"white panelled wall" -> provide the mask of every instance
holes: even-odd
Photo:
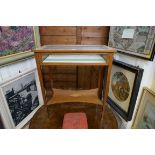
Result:
[[[132,57],[134,56],[129,56],[122,54],[117,53],[114,57],[117,61],[118,60],[135,66],[139,66],[139,67],[144,69],[143,75],[140,88],[139,93],[137,99],[135,108],[132,120],[130,122],[126,122],[122,119],[120,117],[120,121],[123,123],[121,124],[122,128],[131,128],[134,118],[140,98],[143,88],[143,87],[147,87],[154,91],[155,91],[155,59],[152,61],[145,60],[138,58]]]
[[[7,79],[10,79],[15,77],[19,75],[17,74],[20,74],[20,72],[23,73],[21,72],[26,72],[30,70],[35,69],[36,67],[35,59],[33,58],[29,58],[31,59],[25,59],[27,60],[20,61],[16,63],[11,64],[0,68],[0,83],[5,82],[3,81],[7,81]]]

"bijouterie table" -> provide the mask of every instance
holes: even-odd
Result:
[[[92,104],[96,107],[98,107],[102,114],[100,115],[98,112],[97,116],[101,118],[100,123],[101,127],[103,123],[102,123],[105,116],[102,116],[106,113],[107,109],[106,103],[109,90],[110,76],[112,67],[113,55],[116,51],[116,50],[107,46],[103,45],[46,45],[34,50],[37,67],[42,92],[44,101],[45,106],[46,104],[45,110],[47,107],[46,116],[47,114],[49,119],[52,116],[54,107],[58,107],[56,109],[63,106],[63,101],[65,106],[66,104],[68,108],[75,105],[79,107],[82,106],[82,110],[87,113],[89,113],[90,112],[84,109],[90,108]],[[55,88],[54,92],[57,94],[62,94],[60,95],[48,95],[44,86],[44,84],[42,72],[42,67],[45,66],[96,66],[100,67],[98,84],[98,88],[90,90],[56,90]],[[60,112],[61,111],[65,111],[61,108]],[[91,92],[95,91],[95,93]]]
[[[98,66],[101,68],[100,70],[98,86],[99,90],[102,91],[102,95],[103,102],[106,102],[109,90],[110,75],[112,66],[113,56],[113,55],[116,51],[116,50],[107,46],[103,45],[46,45],[34,50],[37,67],[43,96],[44,102],[47,103],[46,96],[46,91],[44,87],[42,71],[42,66],[93,66]],[[104,78],[103,75],[103,71],[104,73]]]

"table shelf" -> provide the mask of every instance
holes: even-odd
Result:
[[[60,55],[52,54],[54,55],[50,55],[45,58],[42,63],[44,65],[59,65],[63,66],[61,65],[70,66],[102,66],[106,65],[106,61],[102,56],[98,55],[89,55],[75,54],[73,55],[69,54],[68,55],[60,54],[62,55],[58,54]]]

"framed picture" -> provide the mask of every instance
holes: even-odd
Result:
[[[153,61],[154,56],[155,52],[155,27],[153,26],[112,26],[111,28],[110,26],[109,41],[108,45],[115,48],[120,52],[145,59]]]
[[[36,39],[34,27],[30,26],[0,26],[0,65],[1,65],[22,59],[30,57],[34,54],[31,52],[30,51],[34,49],[36,45]]]
[[[154,92],[147,88],[144,88],[142,94],[139,105],[137,113],[134,121],[133,128],[144,129],[155,129],[155,92]]]
[[[37,94],[41,94],[41,91],[38,82],[37,78],[38,80],[36,69],[35,69],[31,71],[30,71],[12,79],[4,83],[0,84],[0,97],[2,101],[1,101],[3,105],[3,111],[7,112],[6,113],[6,114],[2,116],[6,119],[6,123],[4,120],[5,125],[8,128],[21,128],[30,120],[33,115],[40,107],[43,104],[41,96]]]
[[[4,129],[4,125],[2,120],[1,113],[0,115],[0,129]]]
[[[130,121],[132,118],[133,113],[136,101],[140,86],[143,73],[143,69],[118,61],[114,60],[111,73],[110,86],[108,98],[108,103],[121,117],[127,121]]]

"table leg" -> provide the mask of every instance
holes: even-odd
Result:
[[[107,61],[108,65],[108,66],[105,67],[105,73],[106,71],[105,76],[106,74],[105,78],[106,77],[104,81],[104,86],[105,84],[103,92],[103,102],[106,103],[107,101],[109,91],[110,79],[112,66],[113,60],[113,54],[110,54],[106,57],[109,57],[107,59],[108,63]]]
[[[107,101],[109,90],[110,79],[112,66],[113,60],[113,54],[109,54],[107,57],[107,63],[109,65],[104,67],[103,85],[104,85],[103,88],[103,109],[101,121],[100,128],[102,128],[102,124],[104,120],[104,115],[106,111]]]
[[[35,58],[38,72],[39,79],[41,87],[42,94],[44,102],[45,104],[46,102],[45,95],[45,91],[43,81],[42,71],[41,68],[42,59],[42,55],[41,55],[37,53],[35,53]]]

